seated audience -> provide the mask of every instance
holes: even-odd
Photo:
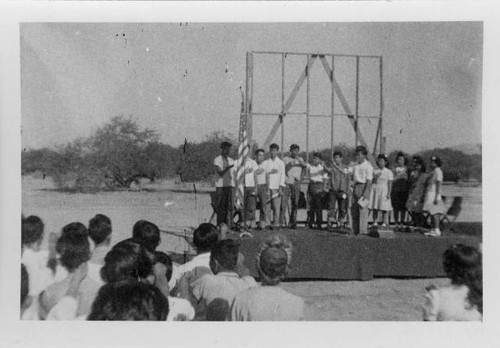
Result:
[[[173,264],[171,258],[165,253],[156,250],[155,255],[155,267],[159,270],[154,272],[156,280],[161,279],[158,283],[167,284],[166,287],[159,287],[167,289],[167,292],[163,294],[167,297],[169,304],[169,313],[166,321],[186,321],[193,320],[195,316],[195,311],[190,302],[185,299],[174,297],[169,295],[169,290],[168,283],[171,279],[173,271]]]
[[[226,240],[218,241],[211,250],[210,261],[210,267],[214,275],[210,274],[206,274],[194,281],[191,285],[192,292],[197,302],[197,315],[206,311],[206,319],[213,321],[226,321],[230,306],[236,294],[245,289],[258,286],[255,281],[251,276],[240,277],[236,271],[239,249],[238,245],[235,240],[227,239]]]
[[[228,319],[231,321],[295,321],[303,319],[304,303],[303,299],[287,292],[279,287],[279,283],[284,279],[288,272],[292,254],[292,245],[286,238],[280,235],[276,235],[271,237],[262,244],[258,252],[257,259],[257,267],[259,275],[261,279],[262,286],[247,289],[242,291],[236,295],[231,307]]]
[[[443,264],[445,272],[451,281],[450,285],[438,289],[433,286],[427,288],[427,292],[423,310],[423,317],[425,321],[482,321],[482,255],[476,248],[469,246],[459,244],[445,251],[443,258]]]
[[[29,295],[35,297],[43,290],[52,283],[54,282],[53,272],[47,267],[48,265],[49,256],[48,252],[40,249],[41,244],[44,236],[44,225],[41,219],[36,216],[29,216],[22,219],[22,229],[21,233],[22,245],[22,256],[21,261],[24,265],[30,280]]]
[[[145,220],[139,220],[134,224],[133,229],[133,238],[142,242],[149,249],[154,252],[160,243],[160,231],[157,225]]]
[[[97,214],[89,221],[89,225],[88,229],[89,235],[95,246],[94,250],[92,252],[91,258],[89,262],[95,264],[103,266],[104,262],[104,258],[108,251],[110,247],[112,230],[111,220],[106,216],[101,214]]]
[[[88,238],[84,234],[70,233],[63,233],[56,243],[56,250],[59,256],[59,262],[66,270],[68,274],[64,279],[53,284],[40,294],[40,318],[45,319],[50,311],[65,295],[71,282],[74,277],[73,273],[77,272],[80,266],[87,263],[90,258],[90,250]],[[87,315],[90,311],[90,308],[100,286],[101,285],[87,276],[79,284],[77,292],[78,292],[77,299],[78,305],[77,316]]]
[[[150,284],[133,280],[124,280],[126,281],[113,282],[105,285],[100,289],[96,298],[92,306],[92,310],[87,320],[98,321],[165,321],[169,312],[169,305],[167,299],[158,288]]]
[[[25,319],[24,314],[26,311],[30,306],[32,302],[32,298],[29,294],[29,278],[28,273],[24,264],[21,264],[21,296],[20,301],[21,315],[21,319]]]

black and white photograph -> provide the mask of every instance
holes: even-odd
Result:
[[[223,14],[217,12],[223,4],[203,5],[214,13],[188,16],[185,9],[199,10],[203,7],[185,3],[166,8],[175,11],[163,17],[153,12],[154,6],[131,4],[127,15],[111,14],[111,3],[101,18],[92,7],[79,18],[65,8],[49,15],[50,5],[38,15],[31,10],[6,23],[13,62],[2,59],[2,71],[14,70],[16,94],[9,101],[19,116],[2,116],[2,221],[19,240],[3,235],[2,270],[8,262],[13,297],[9,300],[19,337],[28,334],[34,324],[34,335],[44,337],[44,328],[79,327],[73,334],[82,336],[96,328],[102,333],[100,345],[119,343],[105,337],[108,326],[127,337],[135,329],[124,321],[155,321],[146,329],[155,340],[145,338],[141,346],[162,345],[160,330],[175,330],[176,346],[204,344],[202,330],[208,331],[206,345],[258,346],[259,327],[270,340],[264,345],[334,344],[326,332],[338,332],[362,346],[359,327],[380,346],[398,343],[393,326],[416,338],[405,346],[446,345],[444,328],[428,321],[463,322],[449,343],[486,333],[474,342],[494,348],[492,308],[499,308],[492,293],[494,279],[483,281],[484,257],[496,254],[494,213],[484,208],[486,195],[495,196],[493,158],[482,158],[487,136],[497,126],[485,115],[495,111],[484,102],[494,103],[495,90],[487,88],[499,74],[491,48],[498,33],[484,7],[468,18],[466,6],[456,8],[456,16],[421,15],[433,9],[431,3],[415,10],[394,4],[405,15],[378,14],[393,7],[388,4],[356,17],[358,7],[339,6],[342,14],[325,14],[334,4],[315,4],[316,12],[293,16],[283,3],[252,6],[232,3]],[[272,332],[283,334],[297,330],[320,330],[320,336],[278,340]],[[65,333],[43,338],[41,346],[64,343]],[[215,322],[224,322],[231,334],[220,339]],[[226,322],[249,321],[260,322],[248,330]],[[12,208],[5,209],[6,195],[16,197]],[[278,17],[255,15],[268,7]],[[440,336],[440,340],[424,339],[426,334]],[[159,321],[206,322],[174,324]],[[127,342],[136,347],[138,336]],[[23,342],[6,338],[14,346]],[[119,321],[116,327],[102,321]],[[436,10],[451,6],[437,3]],[[488,161],[490,174],[482,172]],[[81,339],[78,346],[92,345]],[[246,7],[250,18],[242,17]],[[2,82],[2,94],[9,89]]]

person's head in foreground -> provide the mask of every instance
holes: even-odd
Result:
[[[109,251],[105,257],[103,266],[101,269],[101,276],[105,283],[109,283],[126,280],[133,280],[147,282],[153,284],[154,282],[153,267],[153,260],[146,247],[142,245],[139,241],[132,239],[128,239],[118,243]]]
[[[239,247],[237,242],[231,239],[226,239],[217,242],[212,248],[210,258],[210,267],[213,273],[217,274],[221,272],[235,272],[237,264],[238,259]]]
[[[220,146],[221,151],[221,155],[224,157],[228,157],[229,156],[232,145],[230,142],[222,142]]]
[[[165,321],[169,311],[168,301],[158,288],[153,285],[133,280],[127,280],[106,284],[101,287],[96,298],[93,303],[91,312],[86,320],[99,321]]]
[[[209,252],[211,249],[219,239],[219,232],[216,226],[212,224],[208,223],[201,223],[198,227],[193,233],[193,243],[197,250],[198,254]]]
[[[112,228],[111,221],[107,216],[100,214],[96,214],[89,222],[88,230],[90,237],[93,241],[96,246],[106,246],[110,245],[111,239]]]
[[[262,243],[257,254],[257,269],[263,286],[264,285],[277,285],[285,278],[288,273],[292,255],[292,245],[290,241],[280,234],[272,236]]]
[[[85,234],[71,233],[63,233],[56,242],[56,251],[59,256],[59,262],[70,273],[74,271],[83,263],[89,261],[90,257],[90,247],[88,238]]]
[[[79,235],[87,237],[89,237],[89,233],[87,228],[82,223],[78,222],[73,222],[64,226],[62,229],[61,235]]]
[[[173,264],[172,260],[166,253],[159,251],[155,251],[154,255],[155,259],[155,263],[159,263],[163,265],[164,267],[165,272],[165,276],[168,282],[172,278],[173,270]]]
[[[272,158],[273,160],[277,157],[279,150],[279,145],[275,143],[272,143],[269,148],[271,160]]]
[[[366,158],[368,152],[367,151],[366,147],[362,146],[357,146],[355,150],[357,161],[358,159],[358,163],[362,163]]]
[[[382,169],[386,167],[388,162],[388,160],[387,156],[383,154],[379,154],[377,158],[377,164],[380,169]]]
[[[160,242],[160,231],[157,225],[148,221],[144,220],[139,220],[134,224],[133,229],[133,238],[138,240],[142,242],[146,247],[153,251],[157,248]]]
[[[467,299],[471,307],[477,307],[478,311],[482,314],[482,255],[476,248],[462,244],[458,244],[446,250],[443,256],[443,266],[448,278],[450,278],[453,285],[464,285],[468,287],[469,291]]]
[[[37,216],[29,216],[22,219],[22,233],[21,237],[23,247],[38,251],[42,242],[44,233],[44,225],[41,219]]]

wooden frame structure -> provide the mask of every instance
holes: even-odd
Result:
[[[306,115],[306,148],[307,160],[309,160],[309,121],[311,117],[321,117],[330,119],[331,145],[332,153],[334,146],[334,117],[348,117],[355,133],[354,145],[364,145],[369,153],[369,157],[372,161],[378,145],[380,154],[385,152],[385,139],[383,135],[383,112],[384,108],[383,89],[383,60],[381,56],[334,54],[281,52],[252,51],[246,54],[246,91],[245,110],[247,122],[247,131],[249,143],[253,145],[253,126],[254,116],[275,116],[277,119],[264,143],[262,148],[267,149],[281,127],[281,149],[283,153],[285,136],[284,121],[287,115]],[[277,113],[259,113],[253,111],[254,79],[254,55],[281,55],[281,111]],[[374,59],[379,61],[379,90],[380,106],[377,115],[359,115],[360,65],[361,59]],[[311,86],[310,71],[314,63],[319,60],[322,65],[331,83],[331,114],[310,114],[310,92]],[[356,70],[355,101],[354,110],[350,107],[335,76],[335,57],[353,58],[356,62]],[[305,65],[290,94],[285,99],[285,69],[287,56],[302,56],[306,58]],[[368,145],[357,124],[361,118],[370,118],[379,119],[373,148]],[[306,87],[306,112],[288,112],[305,81]],[[337,95],[343,109],[344,113],[335,113],[335,95]]]

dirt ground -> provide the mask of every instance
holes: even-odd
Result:
[[[200,223],[208,221],[212,213],[209,194],[201,193],[204,188],[199,185],[197,194],[177,191],[192,189],[192,184],[181,188],[172,181],[158,182],[148,186],[146,190],[135,192],[127,191],[90,194],[61,193],[52,190],[54,186],[50,179],[38,179],[31,177],[22,177],[22,212],[26,215],[39,215],[46,225],[46,235],[52,231],[59,231],[65,224],[76,221],[86,224],[95,214],[100,213],[107,215],[111,218],[113,226],[113,244],[131,236],[133,224],[138,220],[145,219],[157,224],[161,229],[181,234]],[[448,279],[394,279],[382,278],[369,281],[314,281],[284,282],[281,287],[304,298],[306,305],[305,315],[307,320],[338,321],[421,321],[421,305],[422,305],[426,287],[430,284],[441,285],[446,283]],[[482,200],[481,187],[468,187],[444,186],[444,195],[454,196],[459,195],[464,196],[463,209],[457,221],[481,221]],[[184,238],[171,234],[163,234],[159,249],[179,253],[191,250]]]

